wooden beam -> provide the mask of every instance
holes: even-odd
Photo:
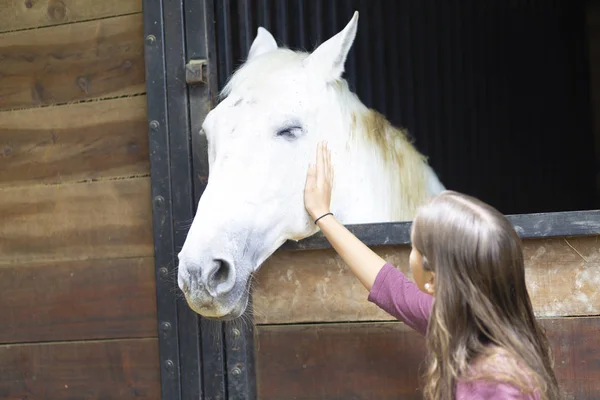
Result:
[[[2,0],[2,13],[0,13],[0,32],[34,28],[82,21],[134,13],[142,11],[142,0],[105,0],[101,1],[87,0]]]
[[[135,399],[160,400],[160,370],[157,339],[124,340],[56,343],[0,346],[0,396],[7,400],[28,399],[32,400],[45,399],[92,399],[115,400]]]
[[[548,238],[568,236],[587,236],[600,234],[600,210],[584,210],[560,212],[505,215],[507,219],[511,222],[522,239]],[[412,221],[398,222],[354,224],[345,226],[363,242],[370,246],[397,245],[405,245],[410,244],[410,234]],[[332,248],[322,233],[318,233],[300,241],[288,241],[282,245],[281,250],[311,250]]]
[[[142,14],[132,15],[58,26],[0,34],[0,52],[2,59],[0,66],[0,110],[31,107],[143,93],[145,92],[145,80]]]
[[[124,177],[149,174],[148,128],[146,118],[146,96],[138,96],[130,98],[81,103],[63,106],[38,108],[4,112],[0,121],[0,187],[45,183],[61,183],[112,177]]]
[[[368,321],[393,320],[391,316],[367,301],[368,293],[333,250],[311,250],[299,252],[281,251],[274,254],[261,268],[256,276],[253,296],[256,322],[260,324],[336,321]],[[598,237],[536,239],[524,240],[527,282],[537,316],[595,315],[600,313],[600,293],[597,289],[600,285],[600,254],[597,250],[599,245]],[[374,248],[377,253],[400,269],[412,279],[408,262],[410,246],[386,246]]]
[[[140,178],[61,185],[42,185],[0,189],[0,260],[0,264],[18,264],[31,262],[138,257],[153,257],[152,221],[150,191],[150,178]]]
[[[15,265],[0,268],[0,317],[2,324],[0,331],[0,343],[102,339],[113,338],[157,337],[154,259],[148,257],[113,260],[85,261]]]
[[[258,326],[256,356],[258,397],[262,400],[314,399],[332,399],[421,399],[423,364],[426,352],[424,338],[400,322],[387,323],[330,324],[322,325]],[[600,325],[600,318],[562,318],[542,320],[554,350],[555,370],[559,383],[566,394],[565,398],[591,400],[600,398],[600,343],[596,340]]]

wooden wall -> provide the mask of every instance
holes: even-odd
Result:
[[[366,300],[368,293],[332,250],[297,252],[278,252],[264,265],[257,276],[254,294],[255,318],[258,324],[256,339],[259,399],[372,399],[419,398],[420,370],[425,354],[424,341],[422,337]],[[527,282],[536,313],[546,328],[554,350],[558,377],[569,399],[600,399],[600,341],[596,338],[600,327],[600,246],[600,237],[589,237],[525,240]],[[409,246],[389,246],[375,249],[379,254],[411,277],[408,261]]]
[[[160,392],[147,126],[141,0],[3,0],[0,16],[0,306],[0,397],[4,399],[160,399]]]

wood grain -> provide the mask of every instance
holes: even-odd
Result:
[[[101,1],[89,0],[0,0],[0,32],[55,25],[133,13],[142,12],[142,0],[105,0]]]
[[[82,100],[133,94],[145,92],[145,81],[142,14],[132,15],[38,29],[0,34],[0,109],[4,110],[78,101]]]
[[[7,400],[88,399],[118,400],[135,399],[160,399],[160,377],[157,339],[121,340],[89,342],[76,342],[41,344],[0,346],[0,398]]]
[[[281,251],[274,254],[261,268],[256,277],[254,289],[255,320],[261,324],[301,322],[341,321],[367,321],[390,320],[394,318],[367,301],[368,292],[332,250],[315,250],[298,252]],[[594,315],[600,313],[600,262],[600,243],[597,237],[576,237],[578,238],[532,239],[524,241],[527,280],[534,307],[538,316]],[[408,264],[409,246],[390,246],[375,248],[376,252],[412,278]]]
[[[16,265],[0,268],[0,321],[0,343],[101,339],[112,338],[157,337],[154,260],[149,257],[116,260],[86,261]]]
[[[61,183],[111,177],[122,177],[149,174],[148,131],[146,117],[146,96],[75,104],[63,106],[38,108],[3,112],[0,119],[0,187],[38,183]]]
[[[0,189],[0,264],[26,263],[36,261],[58,261],[92,259],[103,259],[153,256],[153,247],[150,178],[141,178],[60,185],[42,185]]]
[[[421,399],[422,375],[424,371],[425,345],[423,337],[400,322],[313,325],[259,326],[257,333],[256,356],[258,397],[263,400],[289,400],[396,399]],[[555,370],[566,399],[589,400],[600,398],[600,343],[596,340],[600,325],[600,318],[563,318],[559,319],[542,320],[555,354]]]
[[[313,399],[341,400],[346,399],[421,399],[419,376],[424,371],[419,370],[425,354],[425,342],[423,338],[402,323],[381,323],[355,324],[266,326],[258,326],[256,336],[256,361],[258,397],[262,400]]]

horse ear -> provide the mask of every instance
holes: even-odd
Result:
[[[247,60],[251,59],[262,54],[275,50],[278,48],[276,41],[272,35],[269,31],[262,27],[258,27],[257,35],[252,44],[248,54]]]
[[[329,82],[340,78],[344,71],[344,65],[349,51],[355,38],[357,30],[358,11],[355,11],[353,16],[344,29],[323,43],[308,56],[305,61],[305,65],[309,68],[315,70]]]

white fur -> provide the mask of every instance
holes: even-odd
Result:
[[[243,312],[247,299],[247,283],[251,275],[286,240],[298,240],[316,233],[317,228],[304,209],[303,193],[308,164],[315,159],[317,142],[326,139],[332,149],[335,180],[331,209],[340,221],[347,224],[392,221],[404,205],[398,203],[398,194],[403,190],[396,168],[383,160],[381,150],[359,131],[353,133],[352,117],[369,111],[349,89],[341,78],[346,58],[356,34],[358,17],[356,12],[346,27],[310,54],[277,47],[275,40],[267,30],[259,28],[246,62],[232,77],[223,91],[221,103],[209,113],[202,126],[209,143],[209,183],[199,203],[197,212],[179,257],[179,286],[185,291],[189,306],[202,315],[218,318],[233,318]],[[211,288],[207,281],[215,269],[214,259],[225,259],[233,266],[220,286]],[[437,193],[444,188],[428,165],[425,185],[431,194]],[[292,131],[299,137],[291,140],[276,135],[285,126],[302,126],[301,130]],[[402,142],[390,140],[389,147],[402,146]]]

